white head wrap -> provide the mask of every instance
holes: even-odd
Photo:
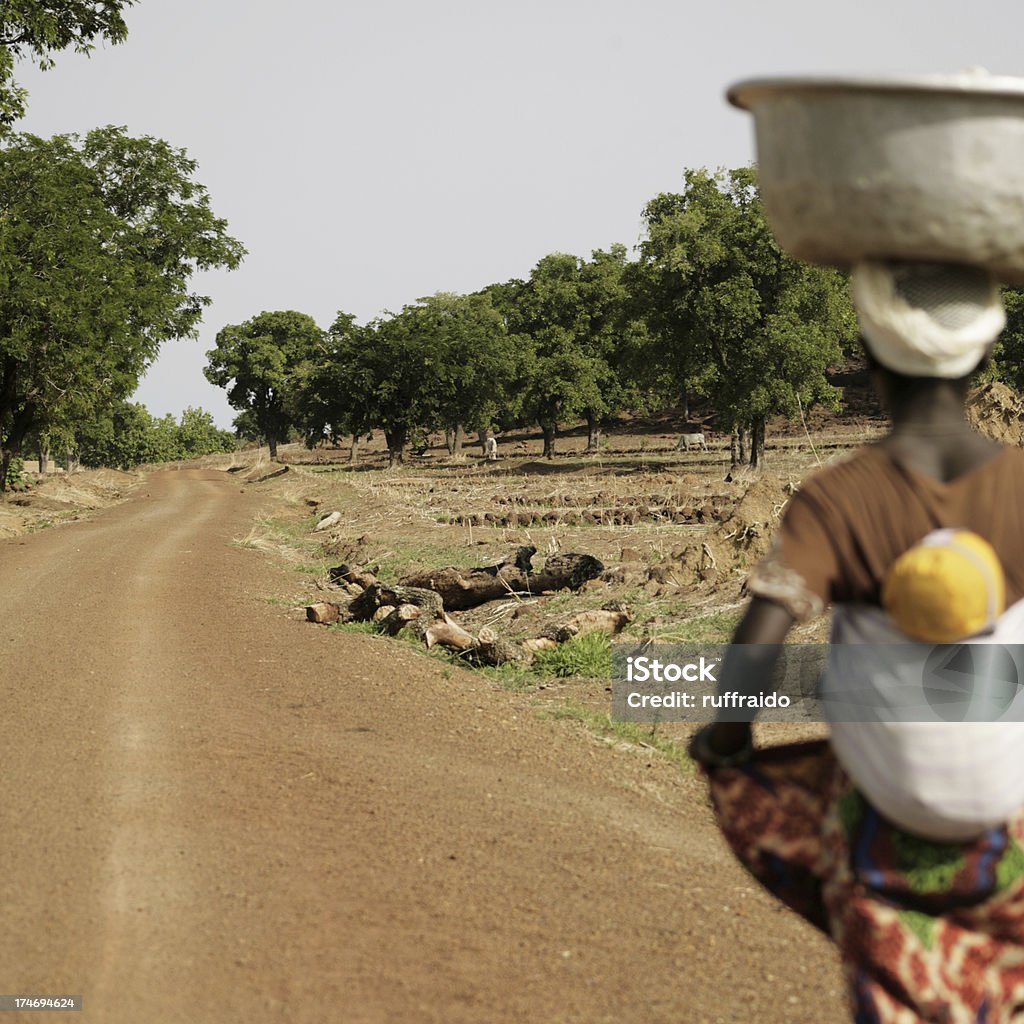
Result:
[[[967,266],[933,264],[892,264],[868,261],[857,264],[851,274],[852,295],[863,335],[873,355],[884,366],[902,375],[956,379],[972,372],[1005,325],[1005,315],[998,287],[985,271]]]

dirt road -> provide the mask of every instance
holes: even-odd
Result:
[[[843,1021],[839,974],[827,943],[760,893],[724,853],[696,783],[637,749],[614,750],[570,723],[540,719],[524,697],[419,657],[399,644],[311,627],[264,598],[294,586],[286,571],[232,542],[245,534],[262,497],[220,472],[192,470],[153,473],[128,501],[97,518],[0,543],[0,920],[0,993],[81,994],[86,1009],[72,1019],[117,1024],[272,1022],[762,1022]],[[40,1015],[11,1013],[4,1020],[40,1021]]]

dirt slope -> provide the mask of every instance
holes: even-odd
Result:
[[[523,695],[507,694],[471,674],[451,673],[391,643],[312,628],[263,599],[291,584],[257,553],[231,544],[246,532],[262,497],[224,474],[194,470],[154,473],[127,502],[87,521],[0,543],[0,829],[4,838],[0,883],[0,993],[81,993],[84,1021],[146,1024],[260,1022],[763,1022],[844,1020],[838,971],[828,944],[761,894],[723,851],[697,785],[639,749],[614,750],[569,723],[540,720]]]

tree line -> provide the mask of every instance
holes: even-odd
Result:
[[[765,222],[751,166],[724,172],[686,170],[682,193],[658,195],[644,207],[645,237],[634,257],[619,243],[585,258],[558,252],[542,257],[527,278],[492,284],[470,295],[438,293],[361,326],[345,311],[324,331],[306,314],[293,311],[265,312],[219,331],[206,373],[276,456],[277,443],[290,431],[298,431],[310,444],[383,430],[392,463],[400,462],[408,445],[431,431],[444,431],[451,454],[458,454],[466,432],[534,425],[542,431],[545,456],[553,455],[559,425],[586,420],[589,449],[597,448],[603,424],[625,411],[681,404],[687,411],[691,396],[702,395],[714,402],[717,429],[749,439],[749,459],[756,464],[763,452],[765,421],[778,414],[794,415],[817,404],[837,405],[838,393],[825,376],[855,341],[856,325],[843,274],[795,261],[778,247]]]
[[[858,330],[845,273],[796,261],[780,249],[766,223],[753,166],[726,171],[686,170],[682,192],[660,194],[643,207],[644,236],[633,256],[620,243],[592,253],[589,259],[557,252],[541,258],[527,278],[492,284],[470,295],[438,293],[361,326],[345,311],[325,330],[300,312],[263,312],[241,324],[224,326],[208,356],[207,379],[228,389],[229,402],[242,412],[238,424],[250,437],[267,442],[275,458],[279,441],[291,432],[302,435],[310,447],[324,440],[357,439],[376,428],[383,430],[392,465],[430,432],[444,431],[450,453],[459,454],[465,432],[532,426],[542,431],[545,457],[553,455],[559,425],[587,421],[589,450],[598,447],[603,423],[624,412],[679,406],[687,419],[695,395],[712,404],[715,428],[733,438],[733,460],[758,464],[763,457],[766,422],[773,417],[802,418],[812,406],[839,407],[840,391],[829,383],[829,372],[857,353]],[[1009,319],[986,374],[1024,388],[1024,291],[1003,289]]]

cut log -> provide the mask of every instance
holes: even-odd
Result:
[[[336,585],[347,584],[353,584],[364,590],[378,582],[374,570],[361,569],[357,567],[351,567],[345,564],[328,569],[329,582]]]
[[[406,586],[389,587],[375,582],[351,602],[348,607],[349,614],[356,621],[371,621],[380,607],[395,607],[405,604],[412,604],[421,609],[422,618],[430,619],[441,618],[444,612],[440,595],[431,590]]]
[[[542,651],[556,649],[558,645],[557,641],[549,637],[540,637],[527,639],[523,641],[522,645],[525,650],[531,653],[536,653]]]
[[[560,554],[549,557],[540,573],[532,573],[529,569],[531,553],[529,548],[520,548],[507,559],[494,566],[467,570],[449,566],[412,574],[401,579],[400,585],[435,591],[441,595],[445,609],[450,611],[465,610],[490,601],[516,595],[529,595],[569,588],[576,590],[585,582],[600,575],[605,568],[598,559],[586,554]]]
[[[471,634],[452,620],[449,616],[445,615],[442,619],[427,627],[424,633],[424,638],[428,648],[438,644],[459,651],[467,651],[477,647],[478,641]]]
[[[471,659],[476,664],[490,666],[498,666],[514,662],[525,660],[527,656],[523,649],[518,646],[492,636],[485,640],[482,630],[478,645],[471,653]]]
[[[322,602],[308,606],[306,609],[307,620],[311,622],[323,624],[330,624],[339,621],[341,612],[339,605],[331,602]]]
[[[420,618],[421,614],[421,609],[412,604],[403,604],[391,609],[380,621],[380,627],[386,634],[394,636],[412,622]],[[384,611],[385,605],[378,612]]]

